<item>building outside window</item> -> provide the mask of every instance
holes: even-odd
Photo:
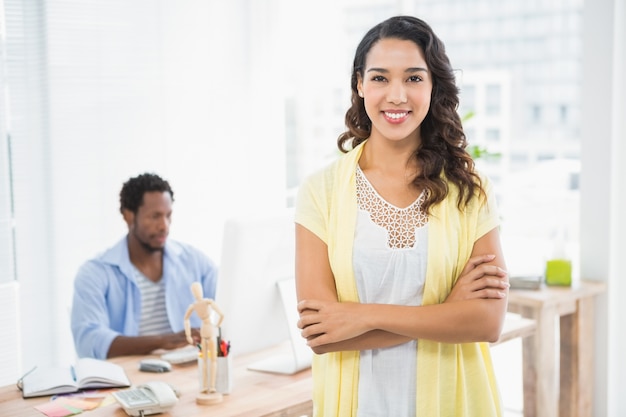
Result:
[[[335,71],[327,86],[289,98],[296,107],[311,107],[310,101],[321,101],[334,110],[325,115],[297,112],[286,141],[305,145],[287,146],[291,149],[312,150],[310,141],[315,141],[316,151],[295,156],[306,163],[292,164],[290,184],[297,184],[309,173],[327,163],[336,155],[333,151],[336,137],[344,129],[343,116],[350,96],[349,85],[350,62],[358,42],[367,29],[387,17],[397,14],[412,14],[427,21],[444,42],[457,76],[461,102],[459,110],[461,116],[473,114],[465,124],[469,144],[486,148],[500,158],[479,161],[479,168],[496,180],[506,230],[523,234],[530,240],[549,242],[553,233],[549,220],[565,221],[557,213],[566,204],[570,213],[579,209],[577,204],[570,204],[577,199],[578,190],[539,191],[539,188],[557,186],[543,177],[557,175],[549,170],[574,170],[580,157],[580,132],[579,119],[572,116],[580,110],[582,13],[582,0],[567,0],[559,2],[529,2],[521,0],[502,2],[489,1],[419,0],[398,2],[389,0],[372,0],[365,3],[354,0],[344,0],[327,5],[340,13],[340,30],[334,33],[334,43],[342,52],[331,63]],[[574,240],[578,233],[578,215],[576,211],[562,227],[569,229]],[[530,218],[535,228],[518,228],[516,224],[526,224]],[[535,201],[538,195],[548,196],[549,201]],[[538,270],[543,266],[541,258],[534,267]],[[321,136],[311,137],[313,131],[319,132]]]

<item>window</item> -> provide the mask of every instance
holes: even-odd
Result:
[[[559,117],[561,124],[567,124],[568,122],[568,106],[563,104],[559,106]]]
[[[489,142],[495,143],[499,143],[501,138],[500,137],[500,130],[498,129],[492,128],[488,128],[485,133],[486,133],[486,140]]]
[[[464,83],[460,89],[460,111],[461,117],[465,116],[476,108],[476,89],[475,85],[467,84]]]
[[[485,111],[487,115],[492,116],[498,116],[501,112],[501,85],[486,85],[486,100]]]
[[[540,105],[532,105],[530,108],[530,122],[533,124],[540,124],[542,120],[542,110]]]

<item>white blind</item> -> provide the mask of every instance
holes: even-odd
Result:
[[[8,101],[8,92],[6,68],[6,40],[4,35],[6,30],[4,8],[2,3],[0,3],[0,283],[15,281],[14,258],[13,225],[11,182],[10,146],[8,127],[9,114]]]
[[[23,335],[24,369],[36,364],[72,361],[74,350],[69,321],[73,278],[80,264],[121,237],[124,227],[117,209],[117,194],[122,181],[142,170],[162,171],[164,155],[162,70],[160,44],[161,2],[150,0],[124,1],[106,0],[43,1],[5,0],[7,21],[7,70],[10,89],[11,122],[14,168],[13,182],[17,276],[20,284]],[[45,350],[41,350],[40,340],[49,340]]]
[[[0,328],[4,334],[0,341],[0,386],[15,382],[21,372],[21,355],[19,331],[19,309],[18,286],[15,274],[14,239],[11,182],[11,175],[9,129],[9,119],[7,67],[6,39],[5,35],[6,29],[4,5],[0,1]]]

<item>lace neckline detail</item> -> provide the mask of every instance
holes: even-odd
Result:
[[[374,223],[387,231],[388,239],[388,246],[395,249],[406,248],[413,248],[415,241],[415,229],[426,226],[428,222],[428,216],[422,209],[422,204],[426,196],[426,190],[423,190],[415,201],[409,206],[405,208],[400,208],[386,201],[374,188],[357,164],[356,173],[357,204],[359,209],[367,212]]]

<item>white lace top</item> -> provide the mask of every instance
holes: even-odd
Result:
[[[380,196],[357,165],[356,185],[357,189],[358,212],[353,253],[353,263],[359,298],[362,303],[376,303],[414,305],[421,305],[426,272],[427,252],[428,216],[420,209],[425,197],[425,191],[407,208],[399,208],[387,202]],[[361,351],[357,417],[416,417],[416,355],[417,341],[412,341],[404,344],[388,348]]]

